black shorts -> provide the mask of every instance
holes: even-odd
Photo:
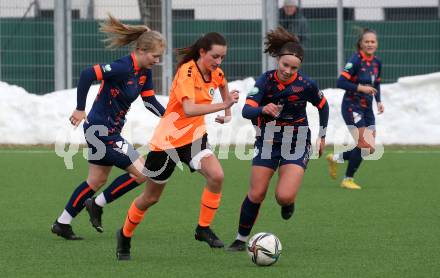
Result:
[[[189,144],[173,149],[169,149],[161,151],[152,151],[148,153],[145,164],[146,175],[155,182],[160,183],[166,183],[169,178],[172,174],[175,168],[177,163],[181,161],[189,166],[191,172],[193,172],[200,169],[200,162],[203,157],[213,154],[207,140],[207,133],[204,136]]]

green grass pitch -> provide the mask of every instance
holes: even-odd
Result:
[[[137,188],[117,201],[107,206],[103,215],[104,233],[99,235],[88,223],[87,213],[83,211],[73,222],[74,231],[86,239],[82,241],[70,242],[51,234],[50,226],[62,210],[72,191],[87,176],[87,161],[79,154],[74,157],[74,170],[67,170],[62,160],[49,148],[10,148],[2,147],[0,151],[1,216],[0,231],[0,277],[7,277],[389,277],[439,277],[440,269],[440,147],[385,148],[385,155],[379,161],[365,161],[357,175],[357,182],[364,187],[359,192],[340,189],[339,182],[328,179],[325,159],[311,161],[298,197],[295,215],[289,222],[281,219],[279,207],[274,198],[272,184],[252,233],[267,231],[276,234],[282,242],[283,252],[278,263],[270,267],[258,267],[252,264],[246,253],[229,253],[223,250],[210,250],[207,244],[196,241],[193,234],[198,218],[200,196],[204,181],[200,175],[178,170],[174,173],[159,203],[148,211],[144,220],[138,228],[132,241],[132,262],[117,262],[115,256],[115,230],[121,226],[130,203],[142,188]],[[222,203],[212,227],[225,244],[230,244],[235,237],[240,206],[248,187],[250,161],[239,161],[231,152],[229,160],[221,160],[225,173],[225,180]],[[122,172],[117,169],[113,169],[109,182]],[[345,167],[339,167],[338,175],[343,175]]]

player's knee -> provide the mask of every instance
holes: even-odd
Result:
[[[107,180],[107,178],[95,177],[90,178],[90,176],[87,180],[88,185],[95,191],[98,191],[102,186],[106,184]]]
[[[289,205],[293,203],[295,199],[295,195],[289,194],[277,194],[276,197],[277,202],[280,206],[284,206]]]
[[[265,192],[253,191],[252,191],[248,193],[248,197],[252,203],[262,203],[264,201],[265,197]]]
[[[209,175],[208,179],[208,183],[209,183],[215,186],[221,186],[224,180],[224,174],[222,170],[217,170],[219,171],[215,171]]]

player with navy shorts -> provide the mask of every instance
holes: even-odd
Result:
[[[84,120],[84,129],[85,137],[89,150],[88,156],[89,168],[88,178],[75,189],[67,203],[64,210],[51,227],[53,233],[68,240],[74,240],[83,239],[73,232],[71,222],[81,211],[85,205],[89,214],[91,223],[98,232],[103,232],[101,217],[103,212],[103,206],[115,200],[145,181],[146,177],[142,172],[145,161],[128,141],[120,135],[126,119],[126,115],[132,103],[141,95],[146,108],[159,117],[163,115],[165,110],[155,97],[152,80],[152,67],[157,64],[164,51],[166,43],[162,35],[158,32],[150,30],[147,26],[123,24],[109,14],[109,19],[101,25],[101,31],[108,35],[109,47],[118,47],[133,43],[134,49],[129,55],[121,58],[109,64],[98,64],[92,67],[84,69],[81,73],[77,90],[77,106],[70,118],[71,125],[77,126]],[[88,91],[93,81],[101,81],[101,86],[90,111],[87,116],[85,110]],[[113,165],[128,172],[117,178],[100,194],[95,198],[91,198],[106,182]]]
[[[353,54],[345,66],[337,82],[337,87],[345,90],[341,107],[342,116],[357,145],[351,150],[337,154],[330,154],[326,157],[329,164],[329,173],[332,179],[336,179],[337,167],[337,162],[348,160],[348,164],[346,172],[341,184],[341,188],[354,189],[361,189],[360,185],[354,182],[354,175],[358,169],[363,159],[362,157],[363,153],[368,155],[374,152],[376,131],[375,126],[375,116],[373,110],[373,97],[377,104],[377,110],[379,114],[384,113],[384,106],[381,101],[381,95],[380,88],[382,67],[381,62],[375,54],[378,45],[376,31],[369,29],[364,29],[360,35],[356,44],[357,52]]]
[[[311,135],[306,110],[307,101],[315,106],[319,112],[320,131],[318,136],[319,154],[320,157],[325,146],[325,135],[329,114],[329,108],[326,99],[314,81],[299,71],[303,60],[304,54],[298,38],[281,27],[267,33],[264,51],[277,58],[277,68],[264,73],[257,80],[254,87],[248,94],[242,113],[243,117],[251,120],[256,129],[256,138],[254,146],[255,153],[252,163],[250,187],[241,207],[237,236],[235,241],[229,246],[228,251],[243,251],[247,240],[258,215],[261,204],[264,200],[273,174],[278,170],[279,177],[275,191],[275,197],[281,208],[281,217],[287,220],[293,215],[296,196],[301,184],[311,153]]]

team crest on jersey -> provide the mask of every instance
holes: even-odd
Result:
[[[213,87],[210,87],[209,89],[209,93],[212,97],[213,96],[215,91]]]
[[[106,64],[105,66],[102,66],[103,72],[110,72],[111,71],[111,67],[110,64]]]
[[[344,68],[344,70],[348,71],[349,70],[353,67],[353,64],[350,62],[346,64]]]
[[[251,96],[255,95],[259,93],[259,89],[258,87],[254,87],[248,92],[247,96]]]

